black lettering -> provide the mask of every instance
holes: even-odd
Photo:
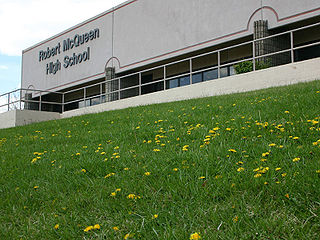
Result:
[[[83,59],[83,55],[81,54],[79,54],[77,58],[79,64],[80,63],[81,63]]]
[[[39,53],[39,61],[40,63],[43,59],[44,61],[44,53],[45,52],[41,51]]]
[[[68,39],[63,41],[63,52],[68,51],[70,48],[70,40],[68,37]]]
[[[69,40],[70,42],[70,48],[72,49],[74,46],[74,41],[73,40]]]
[[[77,47],[79,46],[79,36],[77,33],[74,38],[74,42],[76,48]]]
[[[95,35],[94,31],[90,30],[92,31],[89,32],[90,40],[93,40]]]
[[[64,66],[63,64],[64,68],[68,68],[70,61],[68,56],[65,56],[64,59]]]
[[[89,40],[89,34],[87,33],[85,33],[84,38],[85,38],[85,42],[88,42]]]
[[[98,29],[94,29],[95,37],[95,38],[99,38],[99,29],[97,28]]]
[[[79,38],[79,42],[81,45],[84,44],[84,35],[80,35]]]

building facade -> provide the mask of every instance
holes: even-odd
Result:
[[[320,57],[320,46],[312,44],[320,40],[320,6],[320,2],[315,0],[253,0],[241,1],[227,0],[223,1],[209,0],[130,0],[120,5],[33,46],[23,51],[22,78],[21,88],[43,90],[52,92],[41,95],[43,101],[61,102],[65,104],[42,104],[41,110],[59,112],[169,89],[229,76],[237,73],[236,62],[254,58],[253,64],[255,69],[280,65],[312,58]],[[27,100],[38,100],[40,96],[33,92],[24,94]],[[26,104],[26,109],[38,109],[39,105],[32,102]],[[302,49],[298,49],[301,45],[310,46]],[[303,28],[293,33],[287,31]],[[290,52],[289,47],[297,49]],[[255,41],[253,45],[246,42]],[[281,52],[271,56],[275,52]],[[259,41],[260,38],[267,38]]]

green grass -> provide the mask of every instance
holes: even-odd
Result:
[[[320,239],[320,124],[320,80],[314,82],[252,92],[140,107],[30,125],[0,131],[0,239],[124,239],[126,235],[130,239],[190,239],[191,234],[198,232],[202,239]],[[100,228],[85,232],[86,227],[99,224]],[[128,199],[129,194],[135,194],[136,199]]]

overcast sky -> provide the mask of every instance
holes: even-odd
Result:
[[[103,12],[127,0],[0,0],[0,30],[1,34],[0,39],[0,94],[18,88],[21,80],[21,58],[22,50],[50,37],[77,24]]]

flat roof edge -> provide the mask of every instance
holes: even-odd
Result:
[[[137,1],[139,0],[128,0],[111,8],[95,16],[84,21],[65,30],[57,34],[34,45],[23,50],[22,49],[22,54],[23,54],[35,48],[40,46],[57,38],[74,30],[100,18],[108,14],[118,10],[128,5]]]

